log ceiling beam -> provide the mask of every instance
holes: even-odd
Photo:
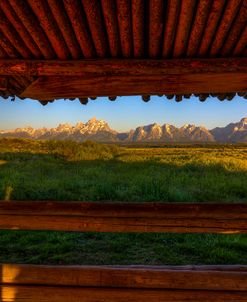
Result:
[[[46,100],[58,98],[68,98],[98,96],[148,95],[167,94],[211,93],[247,92],[247,58],[220,58],[218,59],[184,59],[162,60],[116,59],[75,60],[71,61],[53,60],[44,61],[34,60],[0,60],[0,76],[29,76],[37,78],[22,92],[21,97],[28,97],[41,100]]]
[[[32,76],[88,76],[90,77],[95,76],[143,76],[152,75],[160,76],[170,74],[170,75],[189,74],[210,74],[239,73],[247,73],[247,58],[221,58],[213,59],[172,59],[168,60],[146,59],[98,59],[72,60],[68,61],[64,60],[30,60],[0,59],[0,75],[17,76],[15,75]]]
[[[247,233],[247,204],[178,204],[156,203],[137,204],[125,203],[105,203],[59,202],[49,202],[9,201],[11,202],[0,201],[0,229],[39,230],[94,232],[144,232],[148,233],[152,232],[215,233]]]

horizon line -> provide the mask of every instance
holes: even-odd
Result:
[[[172,124],[168,123],[160,124],[156,122],[150,123],[151,124],[140,125],[135,128],[131,128],[128,130],[122,131],[124,130],[116,130],[111,127],[109,122],[106,120],[102,119],[98,119],[95,117],[89,118],[86,122],[78,121],[74,124],[68,123],[69,122],[61,123],[57,124],[57,126],[51,127],[44,127],[46,126],[38,127],[34,127],[29,124],[22,127],[20,126],[15,128],[9,129],[0,129],[0,131],[13,131],[17,129],[31,128],[35,130],[43,129],[44,128],[49,130],[52,129],[56,128],[62,125],[68,125],[72,127],[74,127],[79,123],[87,124],[89,121],[93,120],[98,121],[102,121],[107,123],[111,129],[120,133],[129,132],[132,130],[134,130],[140,127],[144,127],[156,124],[159,126],[170,125],[168,126],[173,126],[177,128],[182,128],[185,126],[190,125],[188,126],[202,127],[210,131],[216,128],[223,128],[233,123],[237,123],[245,119],[247,119],[247,117],[243,117],[238,121],[229,123],[224,126],[219,127],[219,126],[213,127],[215,128],[210,129],[203,125],[201,125],[190,123],[186,123],[181,126],[177,126],[176,124]]]

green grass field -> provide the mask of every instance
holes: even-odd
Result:
[[[73,142],[34,141],[15,139],[0,139],[0,200],[34,200],[87,201],[163,202],[247,202],[247,145],[240,145],[131,145],[124,146],[102,145],[90,142],[80,144]],[[234,235],[190,234],[186,235],[174,234],[109,234],[50,232],[0,231],[0,262],[72,264],[221,264],[247,264],[247,235]]]

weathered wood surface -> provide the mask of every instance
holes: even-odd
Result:
[[[247,58],[243,58],[193,59],[172,59],[168,60],[148,59],[96,59],[72,60],[68,61],[64,60],[30,60],[0,59],[0,75],[5,75],[14,76],[18,75],[39,76],[75,76],[79,77],[106,76],[120,76],[124,77],[133,76],[154,76],[188,74],[206,74],[243,73],[247,73]]]
[[[29,286],[0,286],[0,292],[2,296],[2,302],[25,302],[29,301],[36,302],[104,302],[141,302],[145,301],[154,302],[189,302],[187,301],[196,302],[200,301],[207,302],[247,302],[247,296],[246,292],[212,291],[203,291],[199,290],[195,291],[191,290],[170,290],[148,289],[129,289],[115,288],[111,289],[107,288],[88,288],[66,287],[51,287]]]
[[[197,93],[195,94],[206,93],[216,93],[245,92],[247,89],[247,73],[233,73],[207,74],[184,74],[172,75],[168,74],[163,76],[150,75],[142,76],[107,76],[103,75],[96,77],[40,77],[36,80],[21,93],[20,97],[42,100],[46,100],[64,98],[81,98],[95,96],[101,97],[115,95],[119,96],[140,95],[186,94]]]
[[[169,289],[217,290],[240,291],[247,291],[247,266],[153,266],[47,266],[4,264],[0,265],[0,271],[2,271],[2,279],[0,283],[3,285],[30,285],[63,286],[91,287],[144,288]]]
[[[120,267],[114,266],[96,266],[92,267],[84,266],[64,266],[60,267],[54,266],[14,265],[1,264],[0,267],[0,293],[1,301],[5,302],[18,301],[49,301],[53,302],[74,301],[96,302],[101,301],[127,301],[140,302],[145,296],[145,301],[196,301],[247,301],[247,266],[202,266],[174,267],[124,266]]]
[[[33,76],[38,78],[22,92],[21,97],[29,97],[41,100],[47,100],[57,98],[89,97],[93,96],[140,95],[175,94],[208,93],[247,92],[247,58],[230,58],[228,59],[220,58],[218,59],[174,59],[170,60],[112,59],[106,59],[63,61],[15,60],[0,60],[0,75],[12,76],[14,75]]]
[[[216,233],[247,233],[247,204],[184,204],[148,203],[144,204],[122,203],[105,203],[55,202],[9,201],[11,202],[0,201],[0,229],[41,230],[75,231],[114,232],[178,232],[195,233],[199,232]]]

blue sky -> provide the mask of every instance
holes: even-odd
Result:
[[[235,97],[231,102],[227,101],[221,102],[213,97],[202,103],[197,98],[193,98],[177,103],[173,100],[168,100],[164,97],[153,96],[148,103],[143,102],[139,96],[133,96],[131,97],[118,97],[116,101],[112,102],[105,98],[99,98],[96,100],[90,100],[86,106],[81,105],[78,100],[74,101],[70,101],[58,100],[44,107],[40,103],[33,100],[16,100],[14,103],[9,100],[0,100],[0,130],[7,130],[30,125],[35,128],[42,127],[54,127],[61,123],[68,123],[75,124],[79,121],[85,122],[89,119],[93,117],[106,120],[113,129],[120,131],[125,131],[141,125],[145,125],[156,122],[160,124],[168,123],[177,126],[181,126],[188,123],[205,126],[210,129],[216,126],[224,126],[231,122],[237,122],[242,118],[247,116],[247,101],[239,97]]]

